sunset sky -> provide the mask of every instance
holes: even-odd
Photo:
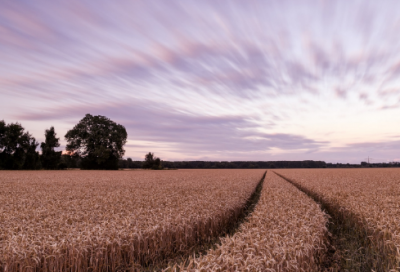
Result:
[[[370,156],[373,162],[400,161],[400,1],[207,1],[201,0],[161,1],[50,1],[0,0],[0,116],[6,123],[19,122],[39,141],[44,141],[44,130],[53,126],[65,147],[64,135],[87,113],[106,116],[127,128],[128,136],[125,156],[140,161],[149,150],[164,160],[324,160],[328,162],[359,163]]]

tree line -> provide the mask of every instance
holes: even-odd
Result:
[[[42,156],[35,150],[39,145],[35,138],[18,123],[6,124],[3,119],[0,123],[0,169],[20,170],[25,169],[33,170],[42,168],[49,169],[62,169],[66,166],[60,162],[61,150],[59,153],[53,149],[60,146],[59,142],[59,138],[56,138],[56,134],[53,127],[45,131],[45,141],[40,144],[42,151]]]
[[[326,168],[327,164],[323,161],[315,161],[310,160],[306,161],[160,161],[161,167],[171,169],[255,169],[259,168],[263,169],[284,168]],[[125,159],[120,159],[119,164],[119,168],[130,168],[134,169],[141,168],[146,168],[146,161],[134,161],[130,158]]]
[[[361,162],[361,164],[337,163],[328,163],[321,161],[306,160],[304,161],[160,161],[161,168],[176,169],[255,169],[259,168],[264,169],[287,168],[366,168],[389,167],[400,167],[400,162],[380,163],[371,163]],[[146,168],[146,162],[142,161],[134,161],[130,158],[125,159],[120,159],[119,164],[119,168],[131,168],[133,169]]]
[[[39,145],[35,138],[18,123],[6,124],[4,120],[0,122],[0,169],[21,170],[52,169],[50,170],[71,168],[90,169],[103,169],[116,170],[120,168],[140,168],[157,170],[166,168],[171,169],[246,169],[261,168],[265,169],[272,168],[337,168],[382,167],[400,167],[400,163],[380,163],[371,164],[364,162],[360,164],[335,164],[309,160],[301,161],[163,161],[150,152],[146,154],[144,161],[134,161],[130,159],[121,159],[125,153],[123,147],[127,140],[127,133],[125,127],[102,115],[94,116],[88,114],[66,133],[65,138],[67,142],[65,155],[55,149],[61,145],[53,126],[45,130],[45,141],[40,144],[41,154],[36,150]]]
[[[54,149],[60,146],[54,127],[45,130],[45,141],[40,144],[41,154],[35,150],[40,145],[33,136],[23,128],[21,124],[15,123],[6,124],[4,120],[0,121],[0,169],[21,170],[28,169],[32,170],[39,169],[65,169],[71,166],[83,169],[118,169],[119,165],[119,161],[125,153],[123,147],[126,142],[127,134],[125,127],[116,123],[104,116],[93,116],[88,114],[66,133],[65,138],[67,142],[66,150],[67,154],[62,155],[62,151],[57,151]]]
[[[163,161],[150,152],[146,154],[144,161],[134,161],[130,158],[122,159],[125,152],[123,147],[127,139],[127,133],[125,127],[104,116],[94,116],[87,114],[73,128],[66,133],[65,138],[67,142],[65,155],[55,149],[61,145],[53,126],[45,130],[45,141],[40,144],[41,154],[35,150],[39,145],[35,138],[18,123],[5,124],[5,121],[0,121],[0,169],[11,169],[15,170],[28,169],[64,169],[68,168],[95,169],[141,168],[148,169],[203,169],[225,168],[230,169],[237,168],[241,169],[250,168],[324,168],[328,165],[322,161],[275,161],[271,162],[259,161],[178,161],[173,162]]]

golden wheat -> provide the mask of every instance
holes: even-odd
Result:
[[[174,171],[28,171],[17,172],[5,171],[0,172],[0,271],[114,271],[122,269],[140,270],[141,265],[148,265],[174,254],[188,251],[193,246],[203,241],[207,241],[219,235],[236,220],[264,173],[264,170],[180,170]]]
[[[169,269],[173,271],[183,270],[192,271],[321,271],[321,265],[324,261],[325,256],[328,232],[326,226],[328,220],[325,213],[321,211],[319,205],[306,195],[289,183],[268,170],[261,194],[260,199],[255,209],[234,235],[226,238],[222,238],[222,243],[215,249],[209,251],[206,255],[189,260],[189,265],[177,265]]]
[[[400,271],[400,169],[328,169],[298,170],[277,170],[276,172],[289,179],[309,193],[320,199],[329,208],[331,213],[356,233],[364,246],[365,261],[373,271]]]

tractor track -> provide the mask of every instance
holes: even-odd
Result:
[[[206,254],[209,249],[214,249],[221,244],[221,238],[234,235],[238,231],[241,224],[244,223],[254,210],[256,206],[259,201],[264,182],[266,177],[267,171],[265,171],[253,192],[247,200],[243,207],[243,209],[236,221],[232,224],[222,233],[208,242],[199,244],[192,248],[191,252],[184,254],[179,254],[173,257],[152,265],[140,267],[140,271],[180,271],[179,267],[175,267],[175,269],[169,269],[177,264],[181,266],[185,266],[191,256],[198,256]]]
[[[329,235],[328,239],[330,243],[327,253],[326,260],[321,266],[321,270],[325,272],[348,271],[362,272],[373,271],[385,271],[377,268],[377,264],[384,258],[366,250],[370,247],[371,242],[366,231],[359,231],[359,226],[357,226],[352,222],[344,217],[340,206],[329,203],[320,195],[300,184],[274,171],[273,172],[277,175],[293,185],[306,194],[321,206],[321,209],[327,213],[329,217],[329,222],[327,227],[329,231]]]

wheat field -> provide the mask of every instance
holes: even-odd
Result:
[[[179,170],[172,171],[1,171],[0,176],[0,271],[114,271],[130,269],[140,271],[143,267],[174,255],[186,253],[195,245],[219,236],[235,221],[242,211],[247,199],[251,196],[266,170]]]
[[[321,210],[319,205],[306,195],[295,187],[272,172],[268,171],[262,188],[260,199],[255,209],[234,235],[230,237],[222,238],[221,245],[198,258],[192,258],[187,265],[178,265],[171,267],[170,271],[283,271],[320,271],[324,262],[327,249],[327,226],[328,219],[325,213]]]
[[[284,170],[280,169],[275,171],[282,175],[324,203],[333,215],[341,221],[345,228],[350,229],[357,239],[361,239],[360,243],[362,247],[358,249],[362,255],[362,263],[358,268],[353,265],[357,271],[365,271],[366,267],[371,271],[400,271],[400,169],[312,169]],[[358,260],[351,260],[351,253],[346,262],[355,262]]]
[[[189,170],[167,171],[0,171],[0,271],[177,271],[396,271],[400,271],[400,169],[279,169],[267,172],[261,191],[260,184],[266,170]],[[342,257],[343,261],[355,265],[330,267],[332,235],[339,235],[328,231],[332,218],[341,223],[339,227],[351,231],[346,235],[352,235],[361,242],[356,248],[349,247],[343,251],[355,250],[365,264],[358,265],[350,253]],[[239,221],[250,200],[255,194],[259,196],[258,202],[236,231],[227,235],[227,231]],[[189,257],[197,246],[204,244],[209,250]],[[334,237],[338,240],[348,241],[343,237]]]

